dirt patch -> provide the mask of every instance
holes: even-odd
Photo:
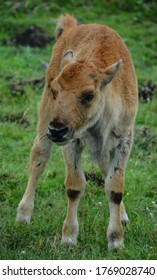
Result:
[[[1,174],[0,175],[0,184],[2,185],[9,186],[10,189],[15,189],[17,186],[18,182],[16,181],[16,177],[12,174],[10,174],[6,172],[5,172]]]
[[[1,174],[0,175],[0,183],[2,183],[11,178],[11,176],[7,173],[3,173]]]
[[[145,102],[143,103],[147,103],[151,101],[153,96],[156,92],[157,95],[157,84],[156,84],[151,81],[148,81],[144,83],[144,85],[140,88],[139,89],[139,97],[140,101]]]
[[[30,124],[26,118],[25,117],[25,112],[26,111],[15,114],[12,114],[10,113],[6,115],[1,117],[0,121],[3,122],[10,122],[10,123],[14,122],[21,125],[25,128],[27,128]]]
[[[16,178],[13,174],[10,174],[6,172],[5,172],[1,174],[0,175],[0,187],[1,185],[0,192],[0,202],[2,202],[8,200],[9,200],[9,199],[12,195],[12,191],[16,189],[19,184],[19,183]]]
[[[16,188],[17,183],[16,180],[15,176],[6,172],[5,172],[1,174],[0,175],[0,184],[6,184],[6,182],[11,182],[12,184],[12,182],[15,184],[12,185],[12,189]],[[16,182],[16,185],[15,183]]]
[[[46,44],[50,43],[54,43],[55,41],[55,37],[50,36],[46,35],[42,29],[43,28],[41,28],[37,26],[33,25],[31,26],[22,32],[21,33],[17,33],[11,40],[15,46],[23,46],[38,47],[40,48],[45,47]]]
[[[10,88],[11,94],[13,97],[20,96],[24,95],[26,92],[25,86],[29,85],[33,87],[34,90],[38,89],[42,89],[44,86],[45,78],[38,79],[34,78],[33,79],[23,80],[17,82],[11,81],[9,86]]]
[[[141,129],[138,129],[135,134],[135,145],[136,145],[140,148],[146,151],[151,151],[154,146],[156,146],[157,148],[157,135],[153,134],[152,133],[150,128],[149,127],[145,127]]]
[[[103,179],[99,177],[95,174],[92,172],[91,173],[85,172],[85,175],[87,182],[91,182],[95,184],[96,186],[100,187],[104,187],[104,179]]]

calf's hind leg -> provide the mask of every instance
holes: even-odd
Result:
[[[68,145],[63,148],[63,152],[66,164],[67,172],[65,183],[68,200],[67,214],[65,220],[63,224],[62,233],[62,242],[67,244],[68,245],[76,245],[77,243],[77,239],[79,227],[78,223],[77,212],[79,202],[84,192],[86,180],[81,167],[81,148],[79,143],[70,143],[72,144]]]
[[[128,157],[129,157],[132,141],[132,134],[130,130],[127,135],[125,139],[121,139],[118,145],[115,149],[111,157],[109,165],[108,173],[105,184],[106,194],[109,204],[110,216],[108,230],[107,229],[108,247],[110,249],[116,249],[122,246],[123,246],[123,235],[122,222],[126,222],[125,223],[129,222],[122,199],[124,190],[124,181],[125,169]]]
[[[99,163],[100,168],[102,171],[105,170],[104,174],[107,173],[107,176],[105,182],[105,189],[107,200],[108,198],[110,216],[109,220],[109,224],[107,232],[108,246],[109,249],[116,249],[123,246],[123,234],[122,223],[130,223],[122,200],[124,189],[124,181],[125,169],[128,157],[130,152],[132,141],[132,134],[130,130],[127,135],[125,139],[120,139],[120,141],[116,148],[112,151],[111,156],[108,160],[107,168],[103,168],[103,164]]]
[[[121,221],[121,206],[124,187],[123,170],[121,169],[116,169],[112,175],[110,173],[106,180],[105,185],[106,196],[108,200],[109,206],[109,210],[110,214],[108,230],[107,229],[108,247],[110,249],[116,249],[122,246],[123,246],[123,233]]]
[[[37,136],[37,137],[34,142],[30,156],[30,173],[27,187],[20,203],[19,204],[17,211],[16,221],[27,223],[30,221],[32,214],[34,206],[34,198],[36,186],[39,177],[43,171],[48,160],[50,155],[52,143],[48,139],[46,135],[43,136]]]

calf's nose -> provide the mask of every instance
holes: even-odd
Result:
[[[69,131],[69,129],[67,125],[63,123],[57,122],[53,121],[55,122],[50,122],[48,128],[48,132],[47,134],[48,138],[54,142],[63,142],[65,139],[65,137]]]

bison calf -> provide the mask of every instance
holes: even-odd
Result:
[[[134,123],[137,110],[138,98],[137,82],[132,61],[129,53],[124,43],[118,34],[109,27],[96,24],[85,24],[77,25],[75,18],[69,15],[63,15],[60,19],[57,25],[56,30],[57,41],[54,47],[52,56],[47,70],[44,90],[39,112],[38,127],[38,132],[31,152],[30,161],[30,174],[28,184],[26,190],[17,210],[17,221],[24,222],[30,221],[34,205],[34,197],[36,185],[39,177],[45,167],[50,155],[53,143],[61,145],[66,165],[66,178],[65,182],[68,201],[67,214],[63,225],[62,234],[62,242],[76,246],[78,233],[78,228],[77,211],[79,202],[84,192],[86,182],[84,174],[81,167],[81,151],[85,145],[88,149],[91,157],[98,165],[105,178],[105,190],[110,212],[109,224],[107,232],[108,248],[113,249],[123,246],[123,236],[122,223],[129,222],[122,199],[124,191],[124,181],[125,169],[131,148],[133,139],[133,135]]]

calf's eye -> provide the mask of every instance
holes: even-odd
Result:
[[[89,103],[93,100],[94,96],[94,93],[92,92],[87,92],[83,93],[80,97],[80,101],[82,105],[86,105],[91,104]]]

